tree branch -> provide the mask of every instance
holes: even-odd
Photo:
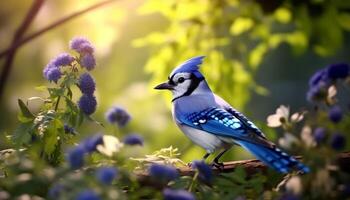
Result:
[[[22,39],[22,37],[25,33],[37,14],[42,6],[45,0],[35,0],[28,11],[24,19],[19,27],[16,31],[12,40],[11,45],[12,46]],[[2,96],[5,85],[6,82],[10,73],[11,67],[13,63],[17,48],[10,48],[7,53],[7,56],[1,72],[0,79],[0,99]]]
[[[94,10],[110,3],[111,3],[117,0],[107,0],[95,4],[91,6],[81,10],[73,13],[56,21],[49,25],[25,37],[22,37],[25,31],[29,26],[31,22],[36,14],[32,13],[32,9],[27,13],[29,13],[25,19],[22,24],[25,24],[25,26],[21,25],[15,35],[14,39],[9,48],[6,49],[0,53],[0,59],[7,55],[7,58],[3,67],[2,72],[0,76],[0,98],[2,97],[7,79],[11,68],[16,51],[19,47],[30,41],[62,24],[72,19],[82,15],[92,10]],[[42,3],[46,0],[36,0],[36,2],[40,2]],[[28,15],[32,17],[27,19]],[[37,12],[40,7],[35,11]]]
[[[256,173],[261,172],[265,173],[269,167],[264,164],[260,161],[255,159],[250,159],[252,160],[232,161],[228,162],[224,162],[224,165],[223,169],[221,169],[213,168],[214,173],[218,174],[219,173],[228,173],[234,171],[236,167],[242,166],[246,171],[248,175],[252,175]],[[337,163],[340,168],[344,171],[348,171],[350,170],[348,166],[350,166],[350,152],[344,152],[337,155]],[[138,174],[138,177],[141,183],[152,185],[158,187],[157,183],[154,183],[153,181],[149,179],[149,177],[147,173],[141,173],[143,174]],[[192,176],[194,175],[196,171],[189,167],[182,167],[178,169],[178,170],[181,176]],[[301,156],[294,157],[298,160],[302,160]]]

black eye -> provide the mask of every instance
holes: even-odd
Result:
[[[186,80],[185,79],[184,77],[181,77],[178,79],[178,83],[182,83]]]

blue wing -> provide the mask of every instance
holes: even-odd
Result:
[[[308,167],[299,162],[295,159],[279,149],[271,142],[267,140],[263,133],[250,121],[240,113],[232,108],[225,109],[213,107],[199,112],[195,112],[188,115],[177,115],[177,120],[181,123],[191,127],[211,133],[218,136],[229,137],[235,140],[235,142],[250,152],[266,164],[280,172],[286,173],[295,167],[306,173],[310,171]]]
[[[222,108],[213,107],[206,109],[199,112],[195,112],[187,115],[176,115],[179,122],[188,126],[198,129],[220,136],[233,138],[233,139],[246,141],[263,145],[269,146],[273,145],[271,142],[267,141],[265,137],[259,129],[251,122],[247,119],[241,114],[236,111],[236,116],[233,114],[235,110],[229,111]]]

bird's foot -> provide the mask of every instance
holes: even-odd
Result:
[[[211,165],[212,167],[217,169],[221,171],[223,171],[224,167],[224,164],[221,162],[214,161]]]

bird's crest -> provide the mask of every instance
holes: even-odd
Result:
[[[198,70],[199,70],[199,67],[202,63],[202,61],[205,56],[199,56],[191,58],[190,59],[184,62],[178,66],[171,72],[170,77],[174,75],[175,74],[183,72],[193,73],[197,74],[195,75],[201,75]],[[198,74],[197,73],[198,71]]]

